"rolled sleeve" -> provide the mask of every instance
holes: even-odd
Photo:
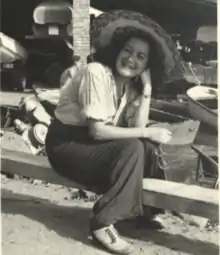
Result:
[[[81,79],[81,83],[79,89],[79,103],[81,108],[81,112],[85,119],[89,119],[88,118],[97,120],[106,121],[108,117],[107,110],[107,100],[109,89],[109,85],[106,78],[106,74],[105,67],[100,64],[96,63],[92,63],[87,66],[82,74]]]

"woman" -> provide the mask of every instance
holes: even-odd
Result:
[[[91,221],[90,225],[92,236],[111,252],[126,254],[130,253],[132,249],[131,245],[122,238],[115,229],[113,225],[120,220],[137,216],[143,214],[142,201],[142,180],[143,176],[158,177],[163,177],[156,166],[157,157],[154,144],[150,140],[159,143],[167,143],[171,138],[171,133],[162,128],[145,127],[148,122],[149,110],[149,103],[151,91],[150,75],[152,72],[148,70],[154,62],[154,44],[149,36],[139,31],[134,31],[119,38],[115,37],[107,50],[95,55],[96,62],[91,63],[82,68],[72,81],[61,89],[61,95],[59,104],[55,112],[56,120],[50,125],[46,141],[46,151],[52,166],[57,172],[71,179],[88,187],[96,187],[103,195],[96,203],[94,207],[94,216]],[[126,111],[132,103],[140,96],[139,104],[130,122],[129,127],[126,122]],[[141,76],[145,76],[145,86],[140,86],[140,80]],[[158,81],[156,76],[154,81]]]

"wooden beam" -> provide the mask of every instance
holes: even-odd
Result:
[[[173,211],[181,212],[198,216],[202,216],[202,217],[218,219],[219,211],[219,205],[218,190],[210,189],[194,185],[190,185],[161,180],[153,179],[144,179],[143,182],[143,198],[144,204],[150,205],[155,207],[167,209]]]
[[[1,91],[0,94],[1,99],[0,102],[0,106],[15,106],[15,107],[19,106],[20,102],[23,97],[28,97],[26,96],[34,95],[34,93],[32,92],[15,92]]]
[[[25,153],[13,151],[2,149],[1,152],[1,172],[15,174],[22,176],[45,181],[51,183],[65,186],[70,187],[87,189],[81,185],[59,175],[52,169],[46,157],[33,155]]]
[[[154,179],[143,179],[143,204],[174,211],[210,218],[218,218],[218,191],[197,186],[173,182]],[[50,183],[83,189],[90,189],[58,175],[55,171],[51,169],[50,165],[46,157],[40,156],[35,156],[20,152],[10,151],[2,149],[1,154],[1,172],[15,174],[45,181]]]

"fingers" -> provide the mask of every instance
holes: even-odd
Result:
[[[158,131],[160,132],[158,133],[163,133],[163,134],[172,136],[172,132],[164,128],[160,128]]]
[[[169,142],[172,138],[172,133],[168,130],[167,130],[163,132],[162,137],[162,142],[165,143]]]
[[[150,127],[146,129],[147,131],[147,136],[145,136],[151,139],[156,142],[163,143],[168,143],[172,138],[172,132],[164,128],[152,128]]]
[[[164,134],[172,136],[172,132],[171,132],[167,130],[163,132]]]
[[[162,138],[161,136],[161,143],[167,143],[172,139],[172,135],[166,134],[165,136],[164,134]]]
[[[162,128],[161,128],[157,130],[155,136],[155,140],[156,140],[161,143],[168,143],[172,138],[172,132],[166,129]]]

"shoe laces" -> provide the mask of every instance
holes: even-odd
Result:
[[[113,225],[111,225],[107,228],[105,229],[107,230],[105,230],[107,234],[108,234],[112,241],[112,243],[116,243],[118,238],[118,233],[116,229],[115,229]]]

